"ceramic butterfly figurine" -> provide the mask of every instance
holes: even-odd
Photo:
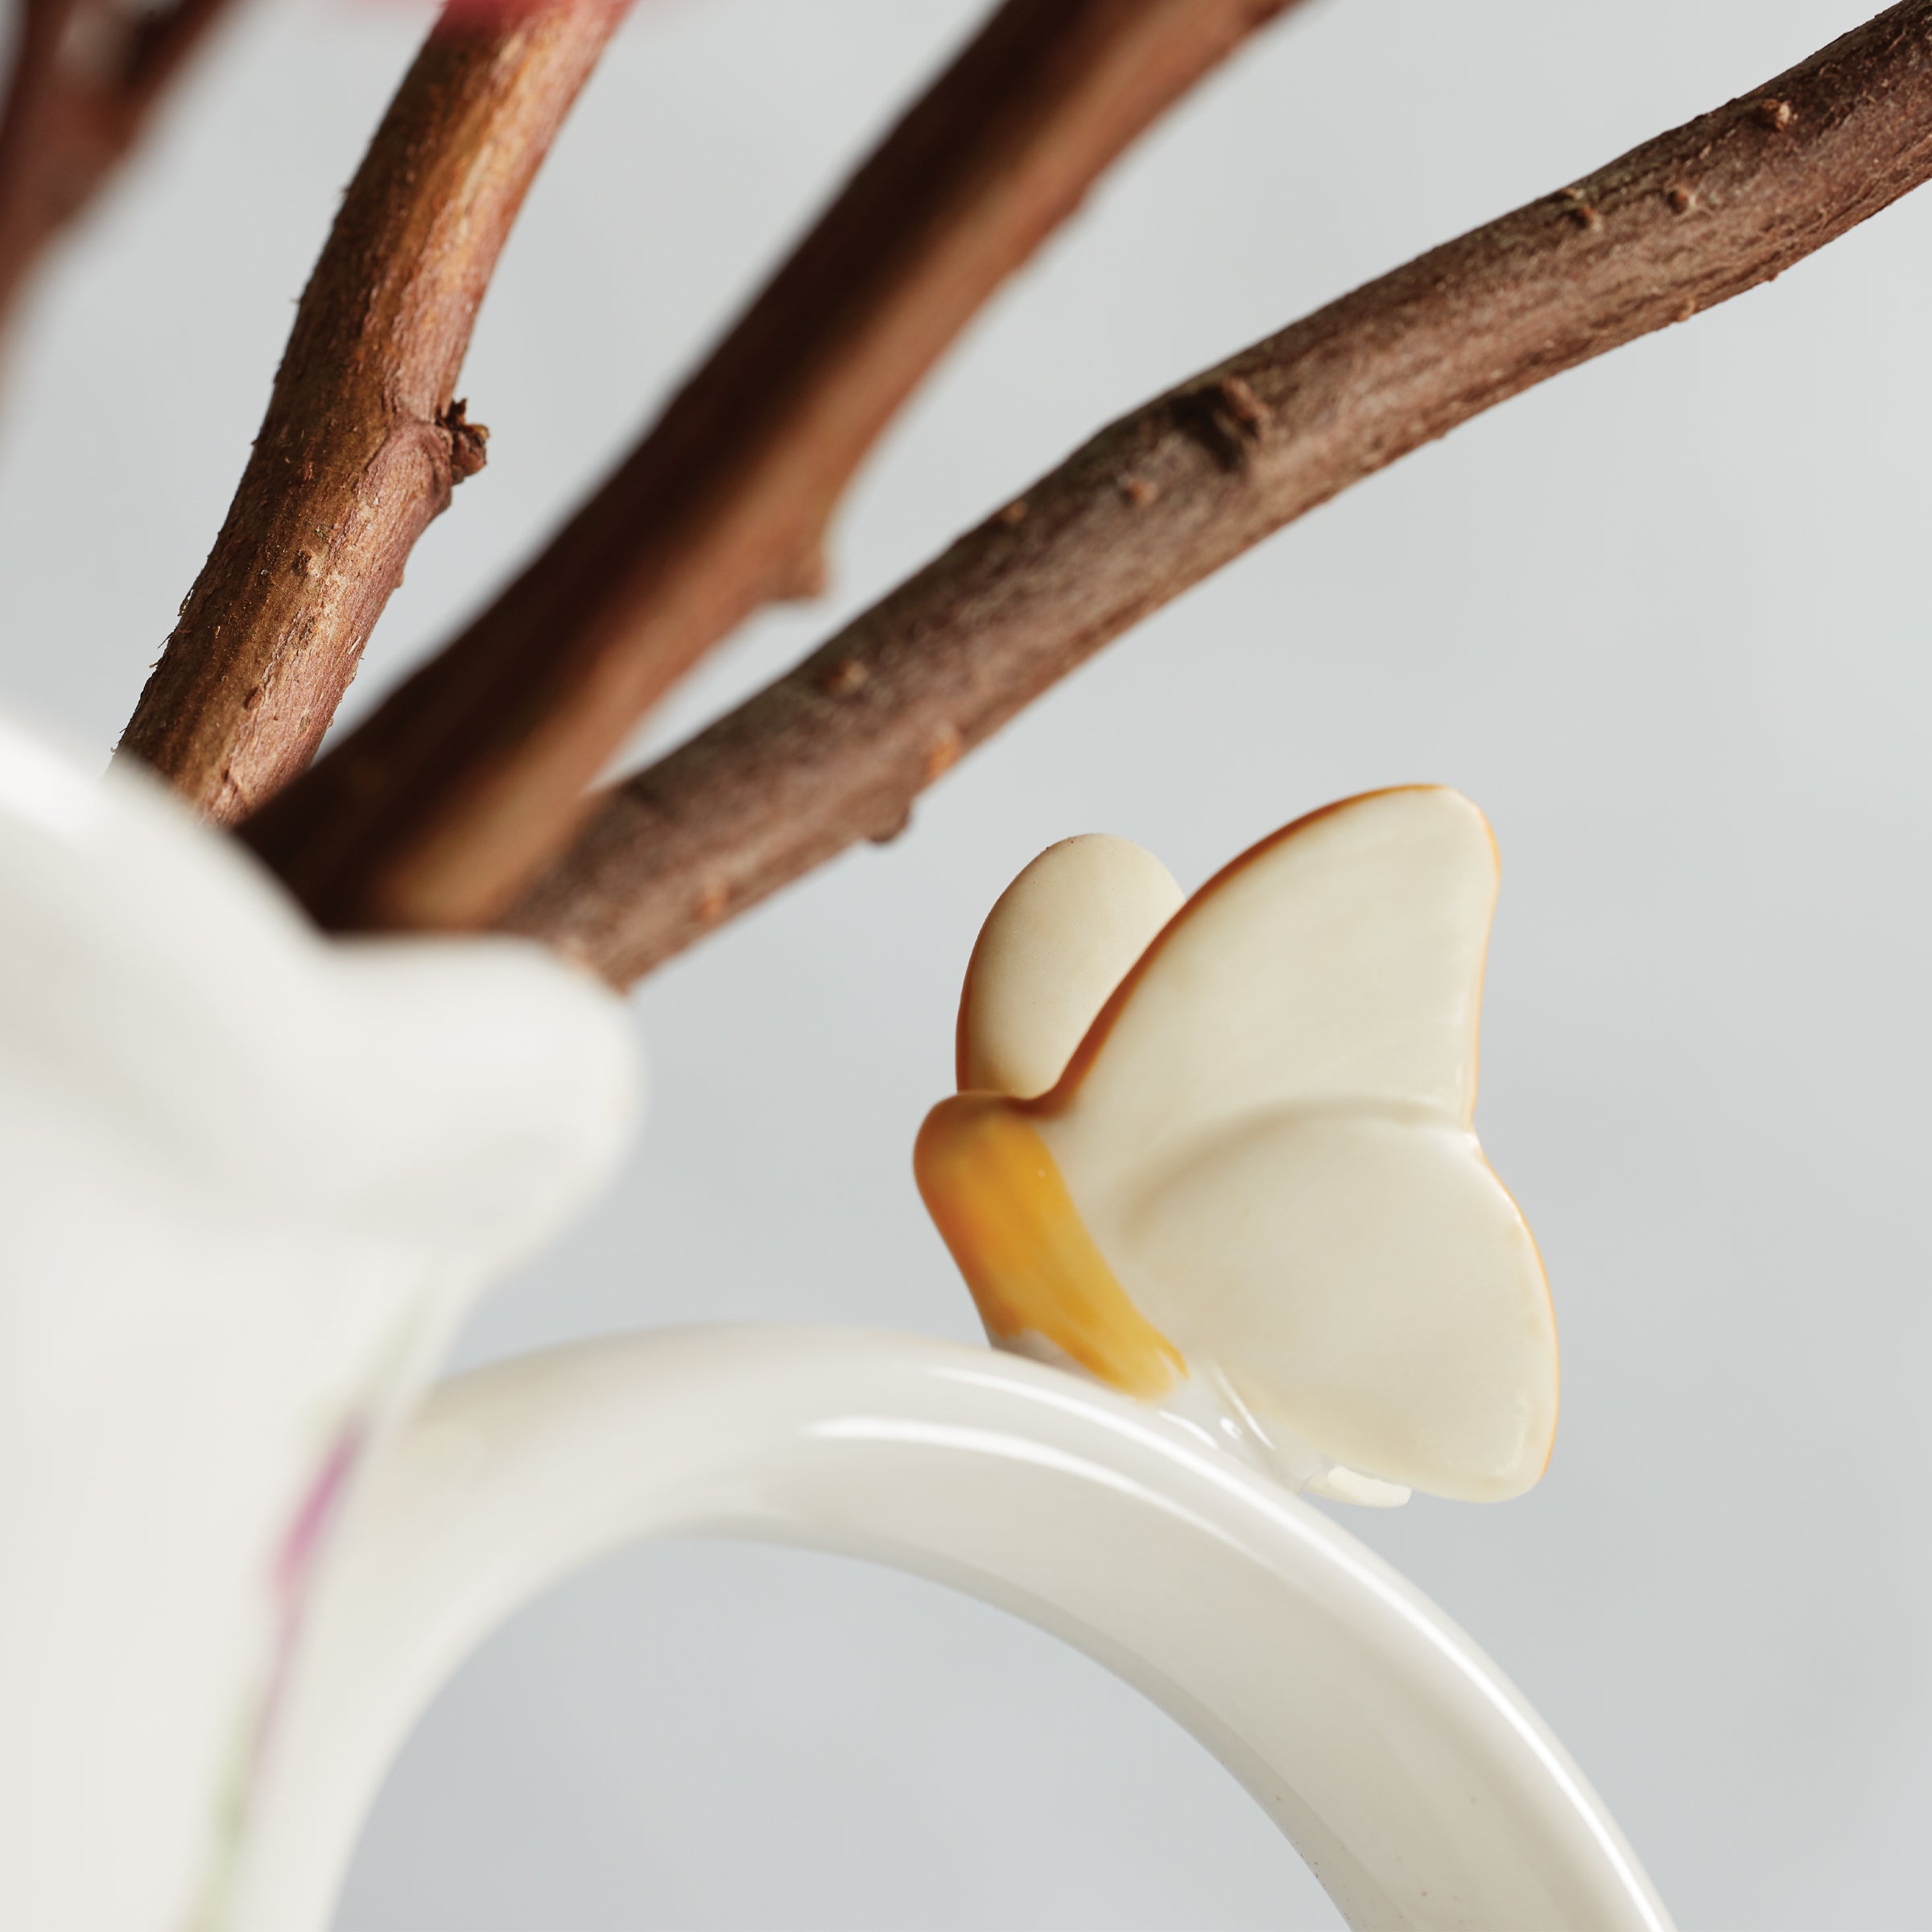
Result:
[[[971,958],[959,1015],[957,1093],[928,1115],[914,1150],[919,1187],[997,1344],[1077,1368],[1202,1427],[1298,1486],[1356,1503],[1399,1504],[1415,1488],[1463,1500],[1503,1500],[1532,1486],[1547,1463],[1558,1411],[1558,1352],[1546,1282],[1533,1238],[1472,1133],[1481,980],[1498,874],[1494,842],[1480,811],[1452,790],[1412,786],[1333,804],[1264,839],[1187,900],[1158,860],[1123,839],[1085,836],[1052,847],[1025,869],[993,908]]]

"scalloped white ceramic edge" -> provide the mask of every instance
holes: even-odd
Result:
[[[636,1043],[621,1001],[533,947],[510,941],[323,941],[239,847],[193,821],[158,785],[119,769],[103,778],[42,737],[0,716],[0,1535],[9,1580],[0,1600],[1,1925],[165,1932],[217,1922],[233,1839],[327,1520],[359,1459],[413,1402],[473,1295],[568,1217],[610,1169],[637,1109]]]

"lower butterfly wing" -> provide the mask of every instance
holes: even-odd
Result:
[[[1453,1498],[1495,1501],[1522,1492],[1541,1476],[1552,1445],[1558,1404],[1557,1337],[1544,1274],[1530,1231],[1468,1129],[1453,1117],[1422,1107],[1313,1107],[1256,1117],[1202,1146],[1183,1166],[1151,1183],[1115,1228],[1096,1231],[1138,1307],[1198,1370],[1211,1367],[1264,1432],[1278,1430],[1348,1471]]]

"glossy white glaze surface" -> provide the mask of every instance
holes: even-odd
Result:
[[[317,1600],[245,1898],[244,1932],[320,1932],[362,1810],[406,1728],[448,1673],[500,1620],[569,1570],[635,1536],[724,1532],[809,1544],[901,1567],[964,1589],[1063,1636],[1146,1693],[1222,1759],[1302,1852],[1353,1926],[1657,1932],[1669,1922],[1629,1847],[1561,1746],[1480,1652],[1410,1585],[1319,1512],[1168,1418],[1051,1368],[910,1336],[756,1328],[699,1330],[587,1344],[487,1369],[446,1385],[381,1455],[357,1499]]]

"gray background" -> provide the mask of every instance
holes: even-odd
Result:
[[[1191,884],[1263,832],[1331,797],[1410,778],[1451,781],[1491,813],[1506,867],[1489,982],[1481,1130],[1543,1244],[1564,1335],[1565,1418],[1548,1480],[1515,1505],[1340,1513],[1471,1629],[1546,1715],[1608,1799],[1687,1928],[1932,1925],[1921,1858],[1932,1774],[1926,1477],[1928,1013],[1926,540],[1932,194],[1884,216],[1776,285],[1517,400],[1352,492],[1117,646],[941,786],[897,846],[861,851],[658,976],[635,1002],[655,1079],[652,1121],[609,1198],[477,1321],[464,1359],[630,1324],[771,1317],[973,1333],[969,1308],[909,1184],[911,1133],[948,1080],[956,985],[979,919],[1013,872],[1046,842],[1088,828],[1138,837]],[[979,1606],[863,1567],[775,1551],[692,1545],[610,1560],[521,1616],[449,1687],[399,1761],[368,1831],[340,1922],[353,1932],[689,1927],[1315,1926],[1337,1922],[1259,1812],[1199,1749],[1094,1666]],[[1856,0],[1328,1],[1274,33],[1151,138],[946,365],[865,473],[838,529],[832,597],[755,623],[658,721],[662,741],[772,672],[1100,422],[1191,368],[1776,71],[1856,21]],[[45,283],[11,368],[0,448],[0,696],[105,748],[217,526],[332,201],[427,15],[343,0],[258,0],[183,96],[143,175],[117,193]],[[485,312],[464,387],[493,434],[490,465],[422,544],[355,697],[379,687],[503,573],[634,430],[887,114],[976,16],[977,0],[643,0],[533,196]]]

